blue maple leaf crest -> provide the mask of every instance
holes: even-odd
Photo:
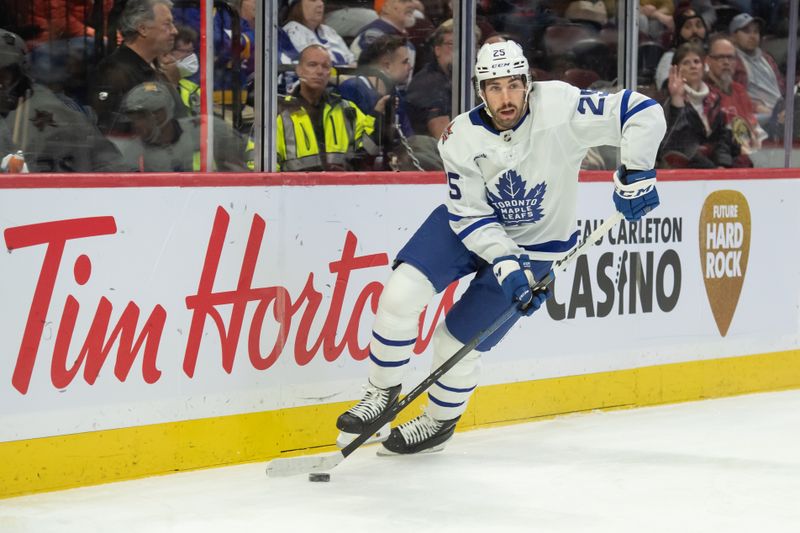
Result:
[[[543,218],[543,210],[541,206],[546,190],[546,183],[542,182],[528,190],[526,181],[514,170],[510,169],[502,175],[497,184],[497,194],[487,191],[488,200],[494,209],[500,221],[505,225],[518,225],[535,222]]]

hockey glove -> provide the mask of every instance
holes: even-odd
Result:
[[[549,287],[544,289],[538,290],[533,293],[532,299],[530,303],[527,307],[521,307],[520,310],[524,316],[530,316],[539,309],[542,305],[552,294],[551,289],[550,291]]]
[[[526,254],[518,257],[512,256],[504,256],[496,259],[493,264],[493,271],[505,295],[510,302],[519,302],[519,307],[525,316],[531,316],[550,295],[549,289],[533,292],[531,287],[535,282],[534,275],[531,268],[532,262]]]
[[[654,169],[643,171],[629,170],[623,165],[615,172],[613,177],[615,186],[613,200],[617,210],[624,215],[625,219],[629,221],[638,221],[643,216],[657,207],[660,203],[656,187],[656,173]]]

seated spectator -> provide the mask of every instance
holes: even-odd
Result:
[[[392,35],[384,35],[376,40],[363,51],[359,59],[359,75],[340,84],[339,89],[341,95],[346,99],[356,103],[363,112],[376,116],[376,132],[375,137],[382,151],[384,168],[396,170],[417,170],[441,168],[441,162],[435,153],[433,167],[429,164],[431,151],[437,151],[431,145],[432,137],[427,142],[415,137],[409,116],[405,94],[402,87],[410,72],[407,43],[406,38]]]
[[[683,43],[675,52],[668,82],[669,97],[664,104],[665,115],[667,122],[667,133],[662,143],[660,154],[663,166],[675,168],[708,168],[744,166],[752,166],[746,156],[739,158],[739,146],[734,142],[730,131],[726,126],[724,117],[720,110],[721,100],[717,94],[710,92],[709,88],[703,80],[705,53],[701,46],[695,43]]]
[[[382,35],[387,34],[408,37],[407,29],[415,25],[415,7],[414,0],[376,0],[375,5],[380,17],[364,27],[355,38],[350,47],[357,59],[360,54],[369,44]],[[409,54],[412,73],[415,64],[416,52],[414,45],[409,42]]]
[[[706,47],[709,32],[704,20],[691,6],[682,3],[676,11],[674,17],[674,25],[673,48],[664,52],[660,59],[656,68],[655,77],[656,89],[663,89],[667,81],[672,62],[672,58],[677,47],[686,42],[692,42],[700,44]]]
[[[169,84],[169,81],[161,69],[158,58],[172,51],[177,30],[174,25],[171,12],[172,2],[168,0],[128,0],[118,23],[119,30],[123,38],[123,44],[99,64],[90,96],[90,102],[98,117],[98,125],[103,133],[108,135],[128,134],[131,126],[119,112],[122,99],[132,88],[146,81],[160,81]],[[172,90],[177,107],[181,105],[177,90]],[[176,116],[183,116],[187,114],[181,107]]]
[[[189,114],[195,116],[200,114],[200,85],[191,79],[199,70],[199,59],[194,50],[194,43],[198,36],[194,30],[186,26],[179,26],[173,50],[159,58],[159,64],[166,77],[179,93],[181,101]]]
[[[760,149],[762,140],[768,136],[759,124],[755,114],[752,102],[744,87],[733,80],[734,69],[737,57],[735,48],[731,41],[724,35],[717,35],[711,39],[709,46],[709,52],[706,58],[707,72],[706,81],[711,91],[721,97],[720,109],[725,119],[725,123],[732,133],[734,139],[740,147],[743,154],[749,155]]]
[[[200,85],[193,79],[199,70],[199,59],[194,46],[198,39],[198,33],[191,28],[184,26],[179,26],[174,47],[170,55],[174,60],[178,75],[177,86],[182,103],[189,111],[191,115],[200,115],[200,100],[201,96]]]
[[[277,120],[277,157],[280,170],[284,171],[353,170],[367,167],[364,161],[367,155],[378,155],[377,147],[370,137],[374,131],[375,121],[373,117],[365,114],[354,104],[340,97],[327,88],[332,68],[332,62],[329,51],[322,45],[311,44],[302,51],[296,70],[299,82],[292,94],[279,101],[279,114]]]
[[[761,31],[764,21],[743,12],[733,18],[729,27],[731,37],[736,49],[738,58],[734,73],[734,80],[744,86],[753,103],[756,115],[762,127],[766,127],[772,116],[776,105],[784,97],[785,87],[785,81],[773,57],[759,48],[761,36]]]
[[[672,0],[640,0],[639,21],[639,25],[640,31],[656,41],[660,41],[662,35],[672,33],[675,27],[673,18],[674,12],[674,5]]]
[[[406,112],[405,97],[399,90],[408,78],[411,69],[408,55],[407,38],[398,36],[384,35],[375,40],[364,50],[359,58],[359,75],[344,81],[338,87],[341,97],[356,104],[363,113],[372,115],[383,114],[389,101],[392,114],[379,122],[398,126],[407,137],[413,134],[409,118]]]
[[[50,90],[32,80],[28,68],[25,45],[19,35],[0,29],[0,156],[3,172],[10,170],[38,173],[45,172],[119,172],[133,169],[120,162],[119,152],[101,134],[82,112],[69,107]],[[9,168],[11,156],[16,158],[17,169]]]
[[[125,162],[143,172],[188,172],[201,170],[200,119],[196,117],[175,118],[176,105],[167,84],[156,82],[145,82],[133,88],[124,98],[120,110],[127,115],[132,124],[133,138],[113,138]],[[245,144],[241,137],[225,122],[214,116],[213,127],[215,171],[246,171],[244,158]]]
[[[282,27],[289,37],[295,50],[301,51],[310,44],[320,44],[330,51],[334,66],[355,65],[356,58],[344,41],[334,29],[322,23],[324,19],[325,5],[322,0],[289,0],[289,7],[288,22]]]
[[[340,7],[326,10],[325,23],[332,27],[345,41],[346,43],[350,43],[363,27],[378,18],[378,15],[374,9],[366,6],[367,2],[357,5],[347,5]]]
[[[408,87],[407,97],[411,119],[414,130],[419,134],[429,135],[438,139],[451,120],[452,108],[452,68],[454,41],[453,30],[453,23],[452,19],[441,24],[431,36],[433,47],[434,58],[421,69],[414,77]]]
[[[221,0],[215,3],[212,25],[214,56],[213,99],[216,107],[215,112],[224,114],[226,106],[246,103],[248,85],[255,72],[255,0]],[[200,7],[184,2],[174,9],[176,22],[200,32]],[[200,77],[192,76],[191,81],[198,82]]]
[[[37,35],[29,40],[29,45],[34,46],[40,44],[77,38],[93,40],[96,30],[91,24],[94,1],[46,0],[32,0],[30,13],[32,23],[38,31]],[[103,0],[103,12],[107,15],[114,4],[114,0]]]

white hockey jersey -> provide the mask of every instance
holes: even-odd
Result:
[[[581,163],[590,147],[612,145],[621,147],[621,161],[628,169],[645,170],[653,168],[658,149],[666,129],[662,107],[646,96],[627,90],[612,94],[578,89],[560,81],[533,82],[528,112],[513,130],[498,132],[481,115],[482,105],[455,118],[439,140],[439,148],[447,175],[450,193],[447,205],[452,229],[469,249],[490,263],[501,256],[527,254],[534,260],[558,260],[577,244],[576,217],[578,178]],[[609,206],[613,205],[609,188]]]

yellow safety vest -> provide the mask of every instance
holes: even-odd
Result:
[[[194,116],[199,115],[200,109],[200,86],[188,79],[182,78],[178,83],[178,90],[181,100],[186,108],[190,111],[190,114]]]
[[[375,118],[365,114],[353,103],[335,95],[327,94],[322,97],[325,101],[323,113],[324,144],[325,152],[321,152],[311,119],[306,109],[300,105],[298,99],[292,96],[286,96],[282,103],[284,108],[279,114],[277,120],[277,151],[279,169],[285,171],[323,170],[331,164],[348,168],[357,150],[363,148],[363,138],[374,132]]]

